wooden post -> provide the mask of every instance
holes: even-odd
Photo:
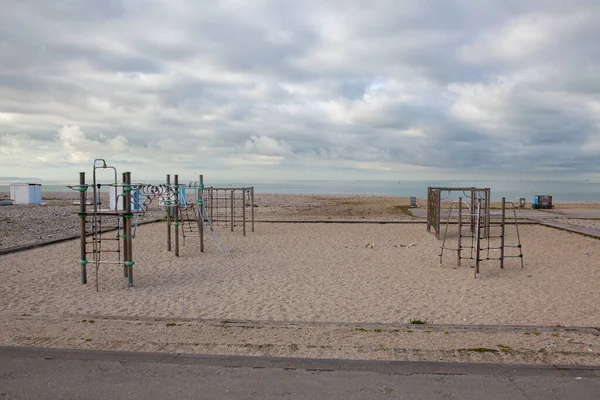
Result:
[[[255,231],[254,224],[255,220],[254,215],[254,210],[255,206],[254,199],[254,187],[251,187],[251,227],[251,231],[253,232]]]
[[[235,231],[234,230],[234,201],[235,191],[233,190],[232,189],[230,193],[231,197],[231,232]]]
[[[172,209],[171,198],[170,174],[166,175],[167,194],[167,198],[164,200],[167,212],[167,247],[168,251],[171,251],[171,213]]]
[[[198,204],[196,205],[198,208],[198,224],[200,240],[200,248],[201,252],[204,252],[204,206],[203,202],[204,194],[203,175],[199,175],[198,199]]]
[[[504,267],[504,256],[505,234],[505,210],[506,204],[505,197],[503,197],[502,200],[502,206],[501,233],[501,238],[500,251],[500,266],[502,270]]]
[[[458,200],[459,209],[458,210],[458,237],[457,258],[457,265],[460,266],[461,264],[461,250],[462,242],[461,244],[462,226],[462,197],[459,197]]]
[[[80,254],[80,261],[79,261],[81,272],[81,283],[86,285],[87,281],[87,261],[86,228],[86,222],[87,218],[86,211],[87,189],[85,182],[85,172],[80,172],[79,186],[80,196],[80,212],[79,216],[80,220],[80,233],[81,237]]]
[[[214,195],[213,197],[214,190],[211,189],[210,192],[210,219],[212,223],[213,221],[213,208],[214,204],[213,199]],[[212,226],[211,229],[212,231]]]
[[[242,221],[243,231],[243,235],[245,238],[246,234],[246,209],[245,211],[246,205],[246,190],[245,188],[241,190],[242,196],[242,217],[243,223]]]
[[[175,237],[175,256],[179,258],[179,209],[180,211],[179,202],[179,181],[178,176],[176,173],[174,176],[174,213]]]

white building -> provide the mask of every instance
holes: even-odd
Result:
[[[41,204],[41,184],[29,183],[17,183],[13,184],[10,184],[10,197],[14,202],[14,204]]]

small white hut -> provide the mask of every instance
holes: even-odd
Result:
[[[17,183],[13,184],[10,184],[10,197],[14,202],[14,204],[41,204],[41,184],[31,183]]]

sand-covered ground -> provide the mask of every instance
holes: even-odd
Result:
[[[507,259],[504,270],[499,270],[497,261],[483,261],[478,279],[473,279],[472,259],[456,266],[456,252],[446,251],[442,265],[439,261],[440,243],[415,216],[425,207],[421,199],[417,210],[408,207],[408,199],[379,197],[258,195],[255,210],[256,220],[382,221],[388,223],[256,223],[256,231],[243,237],[238,223],[233,233],[224,225],[216,228],[234,256],[224,257],[207,236],[206,253],[200,254],[198,244],[189,238],[178,259],[166,250],[166,225],[162,223],[140,226],[134,240],[135,286],[128,289],[119,266],[100,266],[98,293],[93,264],[88,264],[88,285],[80,285],[79,242],[75,240],[0,256],[0,345],[251,355],[402,360],[457,361],[600,365],[600,335],[598,240],[538,225],[520,225],[525,268],[521,270],[519,258]],[[0,207],[1,242],[20,245],[48,240],[47,233],[62,237],[78,233],[71,198],[46,198],[46,206]],[[595,229],[597,220],[577,218],[577,210],[560,220]],[[456,225],[450,225],[447,247],[456,248]],[[514,227],[508,226],[506,239],[513,245],[516,237]],[[580,207],[593,215],[595,205]],[[155,218],[165,213],[155,206]],[[490,258],[497,257],[497,251],[491,250]]]
[[[239,229],[232,233],[225,229],[219,233],[234,255],[226,259],[209,241],[204,255],[189,239],[179,258],[166,251],[165,226],[159,223],[140,227],[134,245],[135,287],[127,290],[120,266],[102,266],[99,274],[100,292],[95,292],[93,267],[89,264],[89,285],[79,285],[78,242],[73,241],[0,257],[0,311],[33,314],[60,314],[167,317],[293,321],[402,322],[418,319],[437,324],[510,324],[600,326],[600,294],[597,289],[600,273],[595,261],[599,255],[597,240],[538,226],[521,226],[521,234],[525,258],[525,268],[521,269],[519,259],[506,260],[505,270],[499,270],[497,261],[482,262],[480,278],[474,279],[470,259],[457,268],[455,255],[450,253],[441,266],[438,257],[440,243],[420,224],[264,224],[243,238]],[[374,248],[365,247],[367,243],[375,243]]]

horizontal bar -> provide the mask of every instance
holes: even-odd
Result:
[[[522,258],[523,256],[524,255],[519,255],[513,256],[509,255],[505,255],[504,258]]]

